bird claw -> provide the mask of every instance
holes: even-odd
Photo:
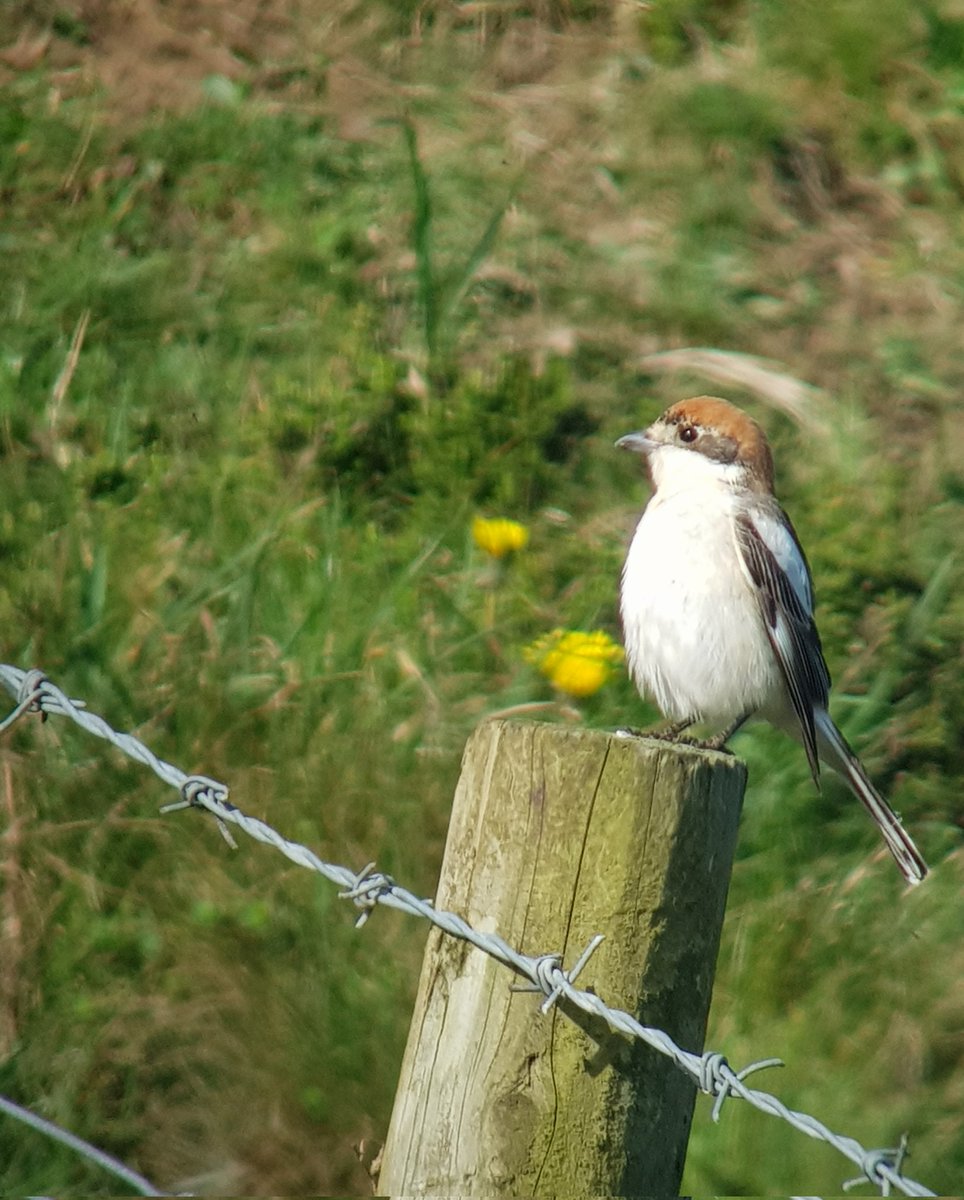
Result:
[[[704,739],[683,739],[696,748],[714,751],[728,755],[733,756],[734,752],[726,746],[727,737],[723,735],[718,735]]]

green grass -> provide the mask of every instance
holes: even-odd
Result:
[[[513,85],[511,5],[486,29],[430,13],[418,42],[396,8],[345,11],[338,32],[364,80],[391,78],[391,100],[373,86],[344,113],[328,98],[307,25],[290,45],[291,92],[271,87],[253,62],[243,84],[146,117],[118,115],[115,98],[76,83],[53,100],[48,65],[18,72],[0,95],[0,523],[2,660],[44,670],[119,728],[133,728],[164,758],[228,782],[237,804],[339,863],[376,862],[421,895],[433,893],[463,739],[485,712],[550,696],[521,647],[556,625],[615,630],[615,590],[623,546],[643,493],[634,467],[611,443],[687,391],[719,390],[699,375],[649,376],[636,365],[645,351],[706,344],[770,357],[824,391],[832,440],[799,430],[760,395],[734,389],[773,433],[780,490],[812,558],[838,719],[939,870],[909,898],[862,812],[832,779],[815,795],[801,750],[775,732],[750,728],[736,743],[751,772],[708,1040],[736,1065],[776,1053],[789,1067],[759,1084],[873,1146],[912,1131],[910,1174],[946,1192],[962,1174],[960,1033],[962,601],[959,308],[964,262],[957,238],[958,150],[950,133],[964,83],[944,8],[888,2],[885,23],[866,5],[800,9],[790,30],[771,7],[694,1],[653,6],[622,32],[589,5],[539,8],[553,50],[541,77]],[[170,797],[152,777],[59,721],[21,724],[3,740],[5,942],[0,942],[0,1089],[127,1160],[163,1186],[212,1193],[364,1191],[351,1143],[385,1132],[426,932],[397,914],[379,911],[361,934],[333,890],[251,844],[232,855],[200,817],[155,815]],[[731,1101],[718,1128],[697,1113],[684,1188],[693,1193],[837,1192],[848,1167],[829,1151]],[[6,1120],[0,1124],[0,1191],[110,1193],[109,1180]],[[532,540],[496,581],[468,534],[477,510],[526,521]],[[582,707],[593,726],[640,724],[652,717],[623,677]],[[338,133],[360,103],[371,122],[360,140]],[[20,5],[22,20],[53,21],[65,53],[64,18]]]

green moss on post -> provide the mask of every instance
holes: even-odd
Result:
[[[701,1052],[745,778],[744,766],[728,756],[660,742],[530,722],[493,720],[476,729],[465,750],[436,901],[530,954],[559,951],[568,968],[597,931],[607,936],[578,982],[669,1034],[688,1050]],[[511,990],[511,973],[480,952],[433,930],[429,939],[378,1186],[380,1192],[415,1196],[450,1195],[677,1194],[696,1092],[692,1083],[656,1052],[622,1038],[582,1012],[538,1014],[541,996]]]

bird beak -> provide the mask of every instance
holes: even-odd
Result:
[[[618,439],[615,444],[616,447],[644,455],[647,455],[657,448],[657,443],[647,435],[649,431],[630,433]]]

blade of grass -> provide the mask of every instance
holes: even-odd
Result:
[[[433,216],[429,182],[419,154],[417,134],[413,123],[406,119],[400,121],[405,141],[414,192],[415,208],[413,223],[413,244],[416,260],[416,274],[419,299],[422,310],[424,339],[429,358],[435,360],[438,348],[438,327],[439,323],[438,292],[432,258],[432,230]]]
[[[467,293],[481,265],[490,253],[506,213],[514,196],[514,187],[502,205],[495,210],[485,228],[467,257],[461,270],[455,278],[439,316],[439,324],[443,325],[451,319]]]

